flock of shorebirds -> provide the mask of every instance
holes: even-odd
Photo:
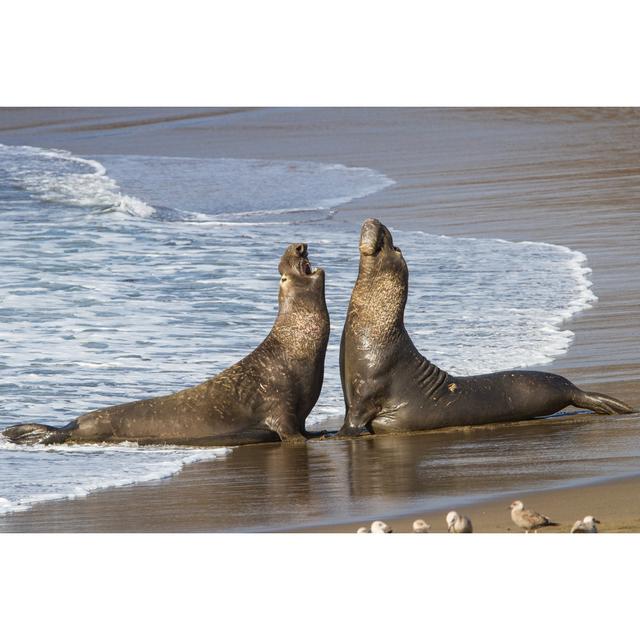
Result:
[[[530,509],[525,509],[522,501],[516,500],[510,506],[511,518],[514,524],[526,533],[533,531],[537,533],[537,530],[544,527],[560,526],[548,517]],[[450,511],[446,516],[447,529],[449,533],[473,533],[473,526],[471,520],[466,516],[462,515],[455,511]],[[598,533],[597,525],[601,523],[591,514],[580,520],[576,521],[571,529],[570,533]],[[356,533],[393,533],[392,528],[385,522],[376,519],[369,527],[360,527]],[[432,526],[422,519],[414,520],[412,529],[414,533],[428,533]]]

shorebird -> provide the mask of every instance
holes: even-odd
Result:
[[[370,529],[366,527],[362,526],[357,529],[356,533],[360,534],[361,533],[371,533]]]
[[[510,506],[512,521],[519,527],[525,530],[525,534],[532,530],[537,532],[537,529],[549,526],[558,526],[558,523],[553,522],[546,516],[529,509],[524,509],[524,504],[519,500],[515,500]]]
[[[571,530],[571,533],[598,533],[598,528],[597,530],[596,524],[600,524],[600,521],[593,516],[589,515],[584,518],[583,520],[579,520],[575,522]]]
[[[414,533],[428,533],[432,526],[421,519],[418,519],[413,522],[412,528]]]
[[[390,526],[385,523],[386,522],[380,521],[374,521],[371,525],[371,533],[391,533],[393,532]]]
[[[448,530],[451,533],[473,533],[472,521],[467,517],[459,514],[455,511],[452,511],[447,514],[446,519]]]

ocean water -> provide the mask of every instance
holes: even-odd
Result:
[[[358,227],[340,220],[339,205],[392,186],[394,181],[369,168],[307,162],[129,156],[77,157],[67,151],[0,145],[0,384],[0,427],[31,420],[60,426],[85,411],[127,401],[173,392],[209,378],[253,350],[269,331],[277,311],[278,259],[289,242],[308,242],[311,262],[327,271],[327,298],[332,327],[322,395],[308,422],[312,427],[343,412],[338,365],[339,338],[358,263]],[[418,348],[441,367],[460,375],[547,364],[566,351],[573,335],[561,323],[594,302],[585,255],[565,247],[541,243],[436,236],[423,233],[394,231],[394,242],[401,247],[410,268],[410,291],[405,323]],[[121,446],[16,447],[0,438],[0,512],[23,509],[40,500],[79,496],[96,489],[165,477],[179,471],[184,464],[225,454],[227,450]]]

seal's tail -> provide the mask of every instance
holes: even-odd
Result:
[[[56,428],[36,423],[24,423],[11,426],[0,432],[3,437],[16,444],[32,445],[35,444],[56,444],[61,443],[68,439],[72,430],[69,428]]]
[[[576,390],[573,395],[572,402],[574,406],[591,410],[599,414],[626,414],[633,413],[634,409],[623,402],[605,394],[586,392],[576,388]]]

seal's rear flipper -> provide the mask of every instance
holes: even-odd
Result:
[[[633,413],[635,410],[623,402],[604,394],[585,392],[578,389],[574,396],[572,403],[574,406],[591,410],[599,414],[626,414]]]
[[[16,444],[32,445],[37,444],[54,444],[61,443],[68,439],[74,427],[57,428],[35,423],[25,423],[12,426],[0,432],[2,436]]]

